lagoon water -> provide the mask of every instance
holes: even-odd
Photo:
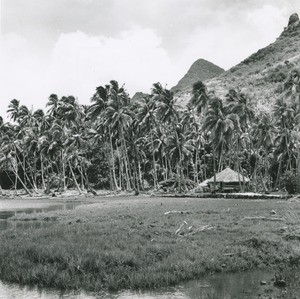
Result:
[[[22,226],[30,227],[35,226],[39,226],[44,225],[40,222],[36,222],[10,221],[8,219],[18,214],[27,214],[48,212],[52,211],[61,210],[74,210],[77,206],[90,203],[85,201],[83,202],[77,201],[63,202],[56,199],[28,199],[14,200],[10,199],[4,200],[0,199],[0,231],[15,227]]]
[[[271,279],[274,275],[270,273],[259,271],[254,271],[245,273],[231,274],[221,274],[210,276],[204,279],[189,282],[174,288],[168,288],[159,290],[152,292],[131,292],[129,291],[117,293],[97,293],[75,292],[65,292],[49,289],[39,289],[35,287],[23,287],[13,284],[7,284],[0,282],[0,299],[90,299],[237,299],[272,298],[277,298],[296,299],[300,298],[300,286],[294,288],[290,290],[274,288]],[[265,280],[268,285],[261,285],[259,281]]]
[[[158,290],[151,292],[131,292],[129,291],[117,293],[97,293],[75,292],[65,292],[53,289],[32,287],[5,283],[0,281],[0,299],[241,299],[264,298],[273,298],[300,299],[300,286],[298,276],[295,276],[295,281],[286,289],[280,289],[273,287],[272,279],[275,274],[258,270],[258,271],[245,272],[232,274],[224,273],[214,275],[198,280],[191,281],[173,288],[167,288]],[[0,200],[0,231],[14,227],[23,226],[30,227],[40,225],[50,225],[41,223],[11,221],[8,219],[19,213],[38,213],[50,211],[76,209],[77,206],[89,203],[80,201],[68,202],[62,202],[58,200],[40,199],[36,200]],[[265,281],[267,285],[261,285],[260,281]]]

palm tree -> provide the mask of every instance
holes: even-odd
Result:
[[[89,108],[89,115],[93,121],[94,120],[97,119],[103,112],[106,109],[109,97],[109,89],[110,89],[109,85],[107,85],[104,87],[100,86],[96,88],[96,93],[92,96],[91,101],[93,103]]]
[[[110,128],[111,132],[114,131],[118,133],[118,140],[120,141],[122,154],[122,161],[124,162],[125,172],[126,178],[127,190],[131,190],[132,183],[130,165],[128,156],[125,135],[125,131],[129,126],[132,119],[132,114],[129,108],[130,99],[123,87],[119,88],[118,82],[111,80],[110,92],[108,105],[105,111],[104,120],[103,124],[109,128]]]
[[[109,141],[111,152],[111,166],[113,174],[114,185],[117,189],[119,188],[116,181],[114,157],[114,146],[119,153],[119,146],[121,151],[119,162],[120,175],[124,166],[125,170],[127,190],[131,189],[133,182],[131,175],[131,171],[127,149],[125,134],[131,123],[133,116],[129,108],[130,106],[130,99],[124,88],[119,86],[117,81],[112,80],[105,88],[98,87],[96,93],[92,98],[95,103],[91,106],[89,114],[92,118],[99,117],[97,126],[98,130],[106,131],[106,135]],[[121,182],[121,174],[120,176],[120,184]]]
[[[228,104],[226,109],[228,109],[228,113],[233,113],[239,116],[239,121],[243,132],[247,131],[254,118],[254,111],[252,103],[249,100],[247,96],[243,93],[239,93],[234,90],[230,90],[226,97]]]
[[[163,86],[159,83],[154,83],[153,86],[151,96],[152,94],[152,99],[156,104],[156,116],[162,123],[163,124],[173,124],[177,122],[179,117],[179,107],[171,91],[167,89],[162,87]]]
[[[108,104],[110,94],[110,85],[106,85],[105,87],[100,86],[96,88],[96,93],[92,96],[91,101],[93,104],[89,107],[88,112],[88,117],[90,117],[92,121],[96,121],[96,125],[94,126],[96,129],[95,133],[93,133],[93,138],[99,142],[101,140],[104,142],[105,139],[109,146],[104,146],[108,152],[107,156],[108,158],[108,163],[110,170],[110,178],[111,189],[119,189],[116,176],[115,157],[114,152],[113,141],[113,137],[111,133],[111,129],[104,125],[105,116],[105,112]],[[105,137],[103,140],[103,135]]]
[[[193,84],[192,94],[192,97],[189,102],[188,105],[188,107],[195,108],[195,109],[199,115],[203,110],[205,110],[208,105],[210,98],[207,93],[207,89],[205,85],[202,81],[199,81]]]
[[[170,157],[173,161],[174,165],[176,166],[177,180],[180,194],[182,191],[182,185],[183,183],[186,191],[186,186],[183,172],[184,166],[184,162],[185,160],[189,161],[193,153],[194,149],[193,145],[191,140],[187,139],[187,135],[185,131],[185,127],[182,123],[175,125],[175,131],[172,135],[168,137],[167,150],[169,153]]]
[[[257,117],[257,119],[254,123],[251,133],[252,138],[255,152],[254,151],[255,157],[255,164],[254,166],[253,177],[256,182],[258,180],[256,178],[258,174],[265,190],[268,189],[264,181],[269,178],[270,174],[269,173],[269,156],[273,149],[274,143],[275,130],[275,126],[270,115],[264,113]],[[262,174],[263,171],[264,177]]]
[[[51,116],[56,117],[57,115],[57,111],[59,103],[59,100],[57,95],[55,94],[51,94],[46,105],[48,107],[50,107],[48,111],[48,112]]]
[[[203,149],[205,142],[205,138],[204,138],[202,129],[201,120],[198,115],[197,115],[190,109],[186,109],[183,113],[182,119],[181,122],[186,128],[187,139],[191,141],[195,149],[194,158],[194,182],[198,184],[199,182],[199,167],[201,171],[201,158],[199,153]],[[203,173],[201,176],[203,181]]]
[[[218,152],[219,160],[219,166],[218,168],[220,172],[222,166],[223,160],[224,151],[228,149],[231,143],[233,135],[235,129],[239,127],[239,119],[237,115],[232,113],[228,114],[226,108],[223,104],[222,100],[216,97],[215,97],[210,100],[208,108],[206,112],[203,126],[203,130],[210,133],[210,138],[212,146],[213,158],[214,177],[214,181],[217,181],[215,176],[216,172],[216,155]],[[216,191],[216,186],[214,183],[214,187]]]
[[[152,156],[153,172],[153,176],[154,188],[156,191],[157,187],[158,181],[157,175],[156,162],[154,144],[154,136],[155,128],[157,127],[157,123],[155,115],[156,105],[156,103],[154,99],[153,101],[154,96],[149,96],[144,98],[141,106],[137,114],[137,121],[138,119],[140,129],[145,133],[145,135],[149,134],[150,138]]]
[[[20,102],[19,100],[13,99],[10,103],[8,107],[7,113],[10,114],[10,118],[14,121],[18,121],[17,120],[19,116]]]

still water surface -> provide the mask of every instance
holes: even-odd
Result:
[[[174,288],[166,288],[150,292],[131,292],[129,291],[117,293],[97,293],[75,292],[66,292],[44,288],[40,289],[36,287],[21,286],[14,284],[8,284],[0,281],[0,299],[140,299],[232,299],[273,298],[300,299],[300,286],[297,274],[294,282],[286,289],[280,289],[273,287],[273,281],[274,273],[259,271],[248,272],[232,274],[219,274],[182,284]],[[82,204],[88,204],[88,202],[61,202],[53,200],[0,200],[0,231],[13,227],[24,226],[30,227],[49,224],[45,224],[30,222],[23,222],[11,221],[8,219],[19,213],[39,213],[58,210],[71,210]],[[261,285],[261,281],[265,281],[267,285]]]
[[[25,287],[21,287],[17,285],[11,284],[0,283],[0,299],[29,299],[33,298],[38,299],[250,299],[259,298],[263,299],[275,298],[296,299],[300,298],[300,286],[296,286],[289,290],[275,288],[272,281],[273,273],[258,271],[235,274],[223,274],[211,276],[204,279],[189,282],[174,288],[163,289],[152,292],[136,292],[106,293],[64,292],[56,290]],[[268,285],[261,285],[260,280],[265,280]]]
[[[71,201],[73,202],[64,202],[56,200],[42,199],[32,199],[13,200],[10,199],[6,200],[0,200],[0,231],[5,230],[10,228],[27,227],[39,227],[43,225],[49,225],[49,223],[41,222],[37,222],[11,221],[8,219],[18,214],[23,214],[42,213],[59,210],[73,210],[78,206],[83,204],[87,204],[90,202]]]

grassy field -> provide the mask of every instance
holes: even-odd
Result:
[[[300,265],[300,201],[217,199],[184,198],[166,198],[140,196],[136,197],[116,197],[98,198],[94,204],[79,207],[71,211],[58,211],[41,214],[19,215],[19,221],[38,221],[50,224],[41,228],[9,230],[0,233],[0,279],[7,281],[68,289],[76,289],[80,288],[93,291],[131,289],[153,289],[161,286],[172,285],[208,274],[222,271],[235,272],[258,268],[271,268],[280,269]]]

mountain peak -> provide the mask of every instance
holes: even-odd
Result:
[[[267,46],[258,50],[240,63],[219,76],[206,82],[208,90],[213,90],[218,97],[224,98],[230,89],[236,89],[248,95],[252,100],[256,110],[268,113],[273,110],[276,100],[284,95],[283,84],[288,78],[292,70],[300,68],[300,20],[298,14],[294,13],[289,17],[288,25],[274,42]]]
[[[177,85],[171,88],[171,92],[172,91],[176,93],[179,92],[188,91],[192,90],[192,85],[198,81],[204,81],[210,79],[219,75],[224,72],[224,69],[223,69],[216,65],[204,59],[199,59],[194,62],[185,75],[178,83]]]
[[[295,13],[291,15],[289,19],[288,27],[290,26],[294,26],[299,24],[299,17],[297,13]]]

